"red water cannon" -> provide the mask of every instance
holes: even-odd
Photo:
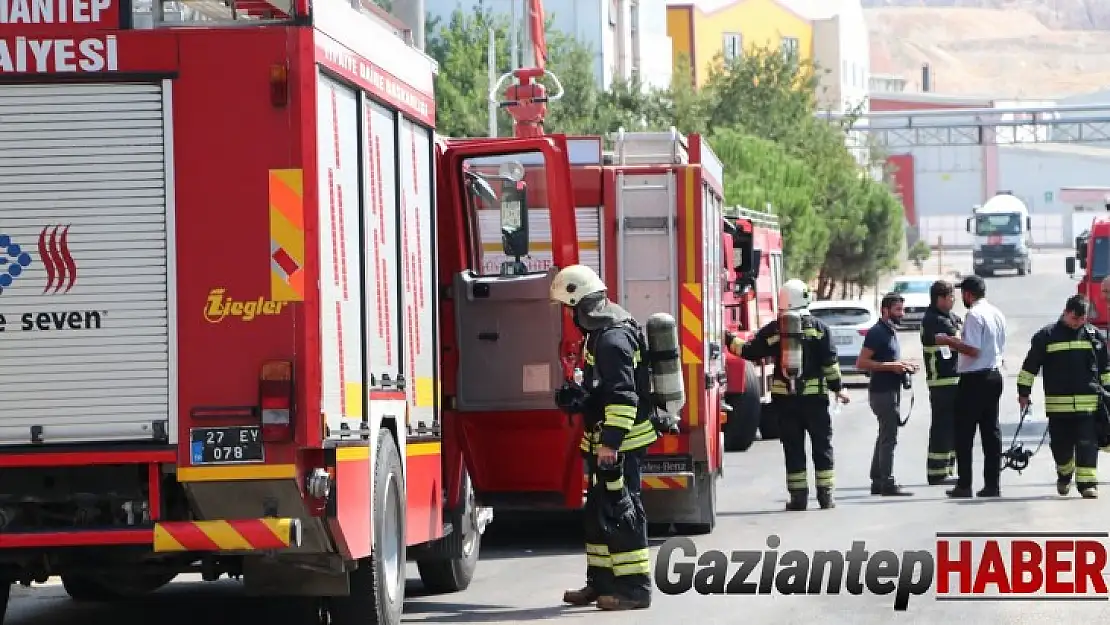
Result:
[[[564,94],[564,89],[555,75],[547,70],[539,68],[519,68],[501,76],[489,95],[489,101],[506,110],[513,119],[514,136],[520,138],[544,136],[543,124],[547,110],[547,103],[560,100]],[[556,94],[548,96],[546,87],[537,80],[545,77],[550,78],[558,89]],[[502,95],[503,99],[497,99],[503,84],[510,78],[516,78],[515,82],[507,87]]]

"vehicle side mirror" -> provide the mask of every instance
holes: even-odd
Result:
[[[529,235],[527,215],[527,193],[526,184],[522,181],[503,181],[501,187],[500,212],[500,219],[503,251],[506,256],[513,257],[517,260],[529,254]]]
[[[1076,258],[1070,256],[1065,259],[1066,272],[1069,276],[1073,276],[1076,272]]]
[[[1027,217],[1026,220],[1026,230],[1031,230],[1031,217]]]
[[[968,233],[969,233],[973,230],[971,228],[972,224],[972,218],[967,218],[965,224],[965,228]]]

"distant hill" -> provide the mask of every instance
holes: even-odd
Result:
[[[1053,98],[1110,88],[1110,0],[862,0],[872,37],[872,72],[903,74],[910,82],[908,90],[918,90],[921,64],[929,63],[933,71],[934,91],[941,93],[1027,99]]]
[[[1025,11],[1032,14],[1049,27],[1070,30],[1110,30],[1110,3],[1105,0],[862,0],[863,8],[907,7],[930,8],[975,8]]]

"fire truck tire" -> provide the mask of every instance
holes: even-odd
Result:
[[[349,596],[331,598],[328,603],[330,625],[400,625],[404,599],[406,555],[405,550],[405,520],[406,500],[404,488],[405,483],[399,451],[390,431],[383,427],[379,433],[374,463],[373,542],[371,556],[358,560],[358,567],[349,573]]]
[[[724,428],[725,440],[725,450],[730,452],[737,451],[743,452],[748,450],[755,441],[761,421],[761,414],[762,410],[759,388],[759,378],[754,366],[746,366],[745,371],[745,392],[726,395],[726,403],[732,408]]]
[[[468,588],[473,578],[478,562],[482,535],[478,530],[476,519],[478,508],[472,485],[468,474],[464,470],[462,483],[464,507],[460,514],[454,514],[453,524],[459,531],[453,532],[444,539],[443,550],[449,550],[450,556],[417,560],[417,566],[425,591],[431,594],[444,594],[458,592]],[[453,555],[460,552],[460,556]]]
[[[64,589],[73,600],[81,602],[108,602],[140,597],[156,591],[168,584],[176,577],[176,573],[140,574],[123,577],[116,576],[94,577],[83,575],[62,575],[61,580]]]
[[[756,434],[759,430],[759,415],[760,411],[759,396],[759,390],[751,385],[751,378],[749,374],[747,389],[742,393],[730,393],[725,396],[725,402],[733,409],[728,414],[728,420],[725,424],[725,452],[746,452],[756,440]]]
[[[0,590],[0,623],[3,623],[6,612],[9,602],[12,585],[13,584],[9,583],[3,586]]]

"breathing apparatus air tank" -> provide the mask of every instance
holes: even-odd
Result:
[[[780,312],[779,318],[780,344],[780,356],[779,365],[782,369],[783,376],[787,381],[790,393],[794,395],[797,391],[796,382],[802,373],[804,353],[803,349],[804,331],[802,310],[785,310]]]
[[[648,359],[651,370],[652,395],[657,405],[674,416],[684,407],[686,399],[680,360],[677,325],[675,320],[671,315],[664,313],[655,313],[647,319],[645,332],[649,350]]]

